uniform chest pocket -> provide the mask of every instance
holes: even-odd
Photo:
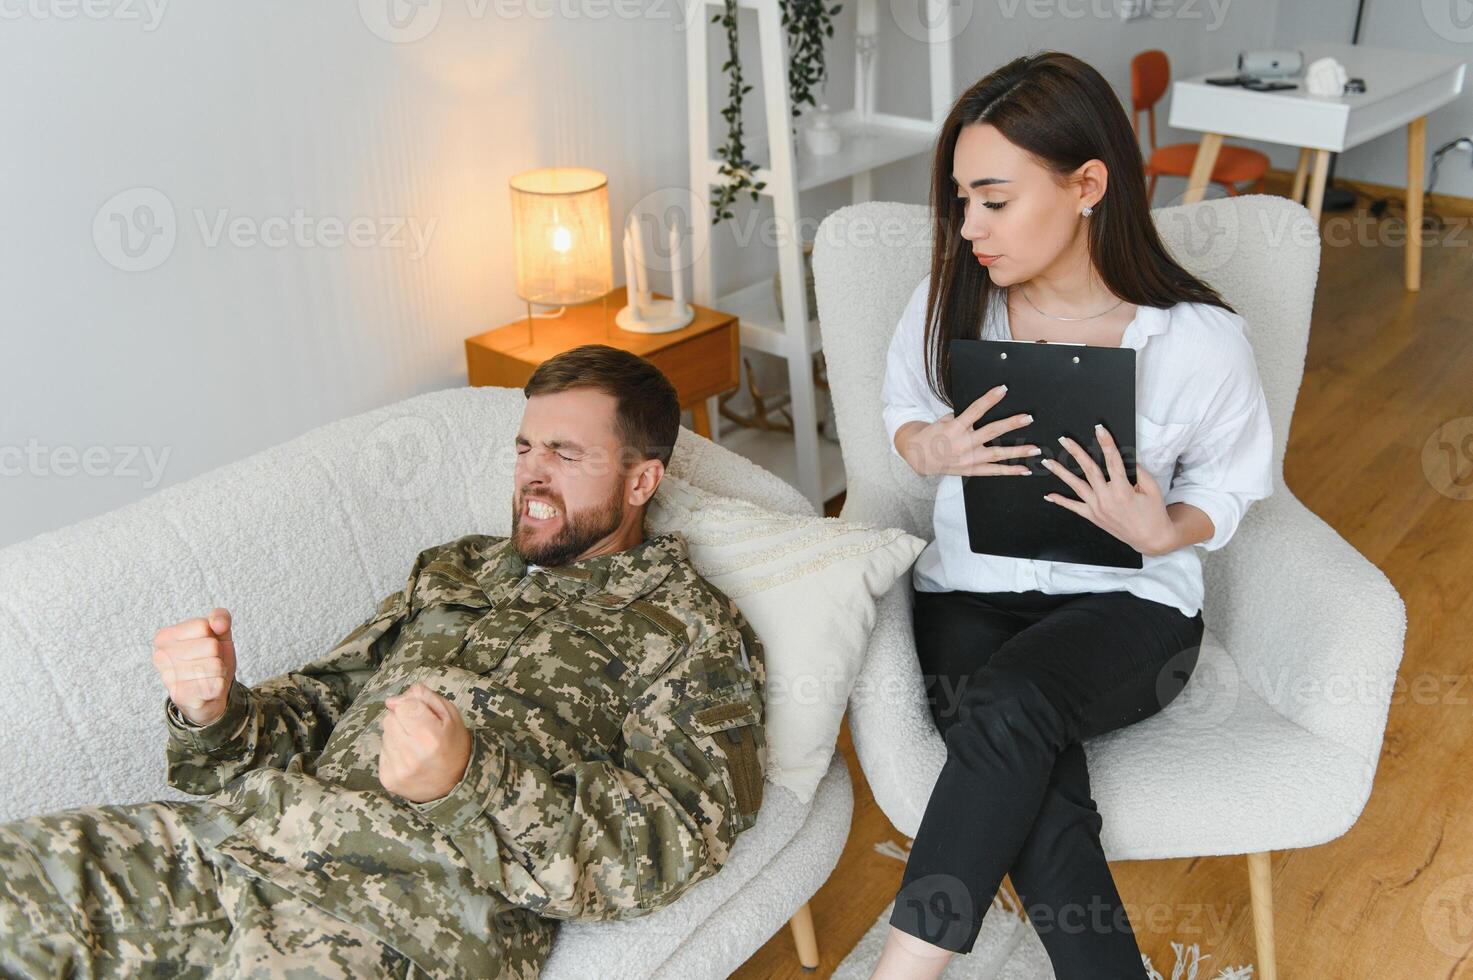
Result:
[[[1161,487],[1163,494],[1168,487],[1177,460],[1186,450],[1196,423],[1172,421],[1158,421],[1139,413],[1135,415],[1136,435],[1136,457],[1138,465],[1144,465]]]
[[[457,667],[476,674],[483,674],[495,667],[505,654],[509,642],[497,643],[488,633],[494,632],[490,609],[445,603],[422,607],[405,625],[391,654],[382,665],[376,681],[390,687],[401,686],[410,676]]]
[[[482,610],[480,616],[466,629],[461,646],[457,653],[455,663],[469,672],[484,675],[499,666],[523,628],[524,624],[508,622],[493,610]]]
[[[563,634],[571,648],[582,651],[581,656],[593,655],[605,662],[599,665],[610,679],[617,680],[627,674],[640,678],[657,677],[685,647],[684,632],[675,637],[667,628],[629,608],[609,609],[578,604],[566,607],[546,616],[539,624],[543,629]]]
[[[393,645],[380,666],[380,673],[399,673],[419,665],[447,664],[454,660],[463,642],[466,629],[479,615],[478,611],[462,606],[439,604],[420,608],[405,620]]]

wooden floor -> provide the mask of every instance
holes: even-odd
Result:
[[[1279,976],[1288,980],[1473,980],[1473,680],[1473,502],[1439,494],[1423,471],[1423,446],[1439,425],[1462,418],[1473,433],[1473,234],[1466,228],[1443,244],[1424,247],[1422,291],[1404,292],[1400,240],[1377,245],[1345,230],[1324,246],[1306,368],[1286,451],[1286,482],[1294,493],[1388,575],[1408,605],[1406,648],[1372,796],[1358,822],[1346,835],[1323,846],[1273,855]],[[1213,958],[1203,962],[1199,980],[1211,979],[1224,966],[1255,961],[1245,861],[1235,857],[1116,863],[1111,866],[1128,907],[1170,910],[1170,921],[1134,922],[1141,948],[1169,978],[1173,941],[1198,942]],[[894,897],[902,863],[874,852],[875,843],[888,840],[909,846],[875,804],[856,762],[846,727],[840,744],[857,792],[851,833],[838,867],[811,902],[822,958],[819,977],[830,973]],[[739,978],[803,977],[789,933],[783,929],[734,974]],[[1473,440],[1461,448],[1463,469],[1473,468]],[[1329,214],[1323,222],[1349,222],[1349,213]]]

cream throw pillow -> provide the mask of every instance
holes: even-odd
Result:
[[[899,529],[887,529],[830,518],[782,514],[747,502],[710,494],[666,473],[647,513],[647,526],[654,534],[678,530],[685,537],[693,568],[735,602],[763,644],[768,677],[766,730],[769,744],[768,778],[809,802],[828,767],[836,742],[849,695],[858,675],[876,617],[876,601],[908,570],[925,546],[924,540]]]

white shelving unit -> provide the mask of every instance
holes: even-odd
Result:
[[[769,163],[755,171],[755,181],[767,183],[759,193],[771,198],[778,229],[777,261],[783,304],[778,310],[770,278],[716,296],[710,246],[711,225],[706,220],[694,220],[693,298],[697,303],[739,315],[741,344],[787,360],[794,435],[738,427],[723,439],[714,398],[710,410],[714,433],[722,445],[746,456],[797,487],[818,508],[846,487],[839,447],[819,437],[812,358],[821,348],[816,311],[808,311],[801,241],[797,237],[800,192],[849,179],[853,203],[871,200],[872,170],[933,150],[936,132],[953,102],[950,0],[912,0],[928,9],[916,22],[927,26],[931,119],[872,112],[875,77],[876,31],[856,34],[855,109],[835,114],[834,121],[844,140],[839,153],[814,157],[793,140],[787,77],[788,53],[778,0],[738,0],[739,7],[756,11],[765,107],[766,140],[748,140],[750,160]],[[687,52],[691,189],[708,201],[712,187],[724,182],[718,171],[722,161],[712,155],[707,25],[713,12],[723,6],[722,0],[685,0],[703,7],[699,26],[687,31]],[[877,25],[876,0],[860,0],[859,23]]]

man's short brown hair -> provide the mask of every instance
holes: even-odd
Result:
[[[582,388],[591,388],[605,392],[616,399],[616,430],[624,446],[638,453],[641,460],[658,459],[668,467],[679,429],[681,411],[675,388],[656,366],[635,354],[606,345],[590,343],[559,354],[540,364],[522,390],[527,397]]]

